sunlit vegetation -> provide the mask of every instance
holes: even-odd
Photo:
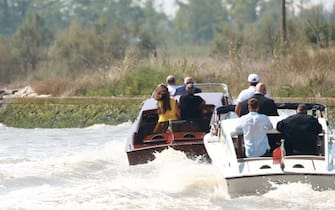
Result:
[[[121,96],[150,95],[157,84],[164,82],[167,74],[175,74],[180,85],[184,76],[191,75],[198,82],[224,82],[228,84],[234,97],[243,88],[247,86],[246,79],[249,73],[254,72],[259,74],[262,81],[266,83],[271,96],[286,97],[335,97],[335,47],[335,10],[325,10],[319,5],[307,7],[309,0],[302,0],[295,4],[287,2],[287,42],[283,43],[281,36],[281,6],[279,0],[212,0],[208,1],[198,0],[190,0],[186,3],[178,2],[180,8],[173,19],[156,10],[152,1],[112,0],[87,1],[71,0],[63,1],[31,0],[5,0],[0,2],[0,88],[19,88],[29,84],[40,94],[49,94],[55,96]]]

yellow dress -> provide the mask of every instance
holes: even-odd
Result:
[[[158,122],[165,122],[171,120],[178,120],[177,109],[177,103],[176,99],[170,98],[170,102],[171,110],[167,110],[165,113],[159,114],[159,117]],[[163,105],[162,101],[158,101],[158,105],[162,110]]]

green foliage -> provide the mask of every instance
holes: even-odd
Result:
[[[330,97],[335,98],[335,88],[331,88],[327,90],[324,95],[326,97]]]
[[[43,60],[46,60],[47,50],[48,45],[50,42],[50,34],[48,28],[44,24],[43,20],[37,13],[33,13],[28,15],[27,19],[20,26],[14,36],[14,40],[13,41],[14,47],[13,51],[14,55],[21,65],[23,69],[23,73],[27,73],[30,70],[34,71],[37,67],[38,63]]]
[[[107,30],[104,21],[96,23],[95,27],[88,29],[82,29],[79,24],[75,22],[70,26],[69,30],[59,34],[57,37],[57,41],[52,49],[51,54],[54,59],[53,62],[58,63],[62,63],[61,67],[62,67],[61,71],[68,72],[73,75],[86,71],[88,69],[95,71],[103,70],[104,71],[109,68],[113,63],[113,59],[118,59],[123,58],[127,44],[122,28],[115,26],[111,30]]]
[[[7,84],[13,81],[13,80],[19,72],[17,71],[18,67],[12,54],[11,55],[11,50],[10,48],[8,39],[4,37],[0,36],[0,80],[0,84]]]
[[[203,44],[208,42],[213,39],[215,33],[215,29],[218,24],[227,19],[227,13],[222,6],[222,1],[220,0],[205,1],[199,0],[190,0],[188,4],[181,3],[179,2],[180,9],[178,11],[174,20],[174,24],[181,42],[185,41],[185,42],[193,44]]]
[[[255,38],[251,39],[251,43],[256,43],[257,48],[258,52],[262,55],[271,55],[278,48],[279,48],[281,41],[281,33],[279,20],[277,15],[271,14],[264,14],[264,18],[262,18],[259,22],[259,24],[256,30],[259,32],[253,31],[254,36],[250,36]]]
[[[303,16],[306,17],[306,25],[305,32],[310,42],[314,43],[320,47],[325,47],[329,46],[329,31],[330,29],[326,20],[322,13],[322,7],[318,6],[316,7],[315,7],[310,10],[304,11]]]
[[[312,88],[307,86],[308,87],[299,85],[295,85],[293,86],[288,86],[278,89],[275,94],[278,97],[311,97],[313,96],[312,92]]]
[[[213,41],[212,46],[213,46],[212,50],[212,54],[219,55],[226,55],[233,56],[233,57],[240,52],[241,46],[244,45],[244,34],[240,32],[240,29],[238,25],[227,23],[225,23],[217,27],[217,31],[215,39]]]
[[[33,2],[29,0],[2,0],[4,1],[0,1],[0,33],[4,35],[9,36],[13,34],[16,30],[19,25],[21,25],[25,18]]]
[[[167,75],[172,73],[182,79],[185,75],[191,75],[198,81],[219,81],[224,79],[234,84],[236,93],[243,85],[238,82],[250,72],[258,72],[282,95],[318,95],[331,94],[331,88],[334,62],[332,58],[334,54],[322,54],[320,49],[330,52],[335,40],[335,25],[334,11],[324,10],[320,7],[307,8],[302,6],[307,0],[287,2],[287,27],[288,43],[281,43],[281,1],[253,0],[217,0],[205,1],[201,0],[177,1],[179,8],[174,19],[156,10],[153,0],[142,1],[124,0],[69,0],[63,1],[29,0],[0,0],[0,33],[10,36],[10,40],[6,39],[0,40],[0,51],[2,55],[0,59],[0,83],[10,83],[16,80],[20,83],[35,83],[41,93],[61,94],[62,87],[69,89],[66,94],[89,95],[126,95],[151,94],[152,89],[160,82],[164,82]],[[297,4],[302,10],[298,13],[293,10]],[[323,72],[327,77],[316,76],[316,72]],[[279,87],[286,85],[291,88],[283,90]],[[61,82],[65,76],[67,85]],[[43,87],[47,91],[40,91]],[[150,74],[150,80],[146,77]],[[53,85],[47,85],[53,81]]]
[[[112,7],[101,8],[103,12],[101,18],[96,21],[92,26],[84,26],[78,22],[73,22],[67,30],[58,34],[55,45],[51,48],[51,55],[53,58],[53,71],[60,72],[60,74],[69,73],[76,76],[79,72],[85,72],[86,70],[106,72],[109,69],[117,62],[125,58],[126,52],[130,49],[135,49],[136,56],[141,57],[147,57],[152,54],[156,49],[160,34],[165,32],[161,30],[163,21],[165,17],[154,12],[152,4],[151,8],[148,0],[146,8],[141,10],[140,7],[132,7],[132,1],[110,1],[106,4]],[[88,7],[92,6],[92,13],[102,6],[98,3],[96,4],[89,4]],[[105,9],[111,11],[111,13],[104,13]],[[108,21],[112,19],[112,23]]]
[[[166,74],[163,74],[152,68],[144,66],[141,66],[129,72],[119,81],[114,84],[110,84],[110,86],[105,87],[97,89],[89,90],[86,95],[100,95],[104,96],[117,95],[127,96],[144,95],[150,95],[155,87],[160,83],[165,82]]]
[[[251,23],[256,21],[257,19],[257,9],[259,5],[262,1],[260,0],[247,0],[249,1],[241,0],[227,0],[227,6],[229,6],[229,14],[232,20],[232,22],[234,22],[238,24],[243,23]]]

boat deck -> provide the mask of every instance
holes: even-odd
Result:
[[[274,149],[280,146],[280,140],[283,139],[284,139],[284,135],[278,131],[276,132],[275,132],[272,131],[267,134],[268,136],[268,140],[270,147],[269,155],[271,155]],[[235,145],[235,148],[237,156],[237,158],[244,158],[246,157],[244,151],[243,135],[239,135],[235,137],[234,136],[233,141]],[[316,142],[317,151],[317,155],[319,156],[323,156],[324,154],[324,134],[320,133],[319,136],[319,137]]]
[[[202,141],[205,134],[209,131],[211,118],[214,110],[214,105],[206,105],[204,109],[202,118],[197,121],[191,121],[179,120],[173,121],[172,128],[176,141],[191,141],[189,140],[198,141]],[[155,127],[157,123],[158,119],[157,109],[151,109],[143,111],[142,116],[139,127],[138,132],[134,134],[133,139],[133,144],[135,148],[144,146],[147,144],[156,144],[165,143],[167,139],[165,133],[153,133]],[[168,126],[168,121],[166,124],[162,124],[164,130],[166,130]]]

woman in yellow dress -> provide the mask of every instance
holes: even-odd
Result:
[[[154,97],[157,101],[158,109],[158,122],[154,130],[157,133],[165,131],[167,129],[169,120],[177,120],[180,118],[180,114],[179,105],[176,99],[170,97],[170,95],[167,86],[164,84],[159,84],[155,91],[154,96]]]

